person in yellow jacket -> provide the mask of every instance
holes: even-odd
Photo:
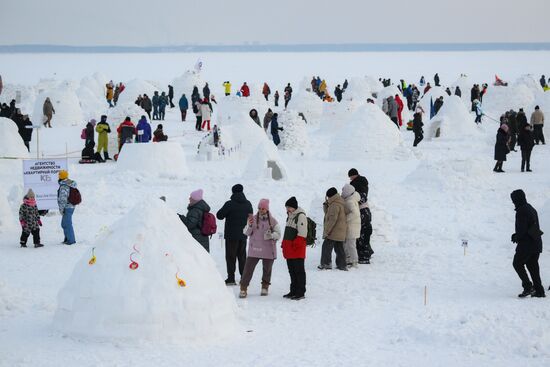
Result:
[[[229,96],[231,93],[231,83],[229,81],[225,81],[223,84],[225,92],[225,96]]]
[[[324,80],[323,79],[319,87],[319,92],[322,93],[326,93],[327,87],[326,81]]]
[[[109,107],[113,107],[112,101],[114,96],[114,84],[112,80],[110,82],[106,84],[106,88],[107,90],[106,95],[106,99],[109,104]]]
[[[108,154],[108,135],[111,131],[110,127],[106,120],[107,120],[107,116],[102,114],[101,120],[96,126],[96,131],[98,134],[98,138],[97,153],[103,152],[105,160],[111,160]]]

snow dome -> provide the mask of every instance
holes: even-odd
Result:
[[[2,138],[2,144],[0,144],[0,156],[5,157],[21,157],[25,158],[28,157],[28,151],[24,144],[22,139],[18,132],[18,128],[14,121],[8,118],[0,117],[0,135]]]
[[[81,106],[80,101],[76,93],[77,86],[70,82],[64,82],[59,85],[51,89],[46,89],[41,92],[36,99],[34,107],[34,111],[32,117],[32,121],[36,124],[44,123],[43,105],[46,98],[49,97],[55,110],[51,123],[53,127],[78,125],[86,121]]]
[[[58,295],[58,304],[54,319],[54,328],[70,335],[106,338],[165,340],[182,343],[191,340],[204,342],[233,335],[239,330],[236,318],[236,304],[233,296],[228,290],[210,255],[194,240],[176,214],[162,200],[150,199],[139,205],[112,226],[77,263],[71,276]]]
[[[367,103],[352,114],[346,124],[347,128],[338,129],[331,142],[330,147],[330,157],[336,160],[342,160],[353,159],[370,154],[386,154],[390,153],[401,144],[401,137],[399,131],[391,120],[374,104]]]
[[[189,101],[193,90],[193,86],[197,86],[201,97],[203,93],[203,88],[206,82],[202,78],[199,73],[192,71],[186,71],[184,74],[174,79],[171,84],[174,88],[174,99],[177,100],[185,93]],[[211,91],[214,89],[213,86],[209,85]]]
[[[437,130],[440,129],[440,137],[447,139],[463,139],[467,136],[479,134],[479,130],[478,127],[474,121],[474,117],[470,113],[467,108],[459,97],[454,95],[452,96],[448,96],[444,99],[444,103],[436,116],[427,123],[425,123],[424,129],[428,138],[432,138],[436,137]]]
[[[157,143],[125,143],[118,157],[117,166],[117,171],[129,171],[149,175],[155,175],[163,177],[179,177],[187,175],[188,171],[185,154],[180,144],[172,142],[161,142]]]
[[[166,90],[160,89],[152,83],[150,82],[139,79],[134,79],[126,83],[122,83],[126,86],[122,93],[120,93],[117,104],[128,105],[132,104],[137,107],[134,103],[139,95],[147,94],[151,100],[155,91],[158,91],[160,96],[162,91],[168,92],[167,88],[166,86]]]

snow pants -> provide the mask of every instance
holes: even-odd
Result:
[[[108,137],[106,133],[104,134],[100,134],[98,137],[97,153],[103,152],[108,153]]]
[[[359,261],[369,260],[374,252],[370,244],[370,238],[373,232],[371,221],[372,220],[371,213],[369,208],[365,208],[360,210],[361,222],[361,229],[360,236],[357,240],[356,243]]]
[[[539,266],[538,262],[540,254],[521,251],[516,251],[513,262],[513,266],[519,277],[521,279],[524,290],[529,290],[533,287],[537,293],[544,293],[544,289],[541,282]],[[525,268],[526,266],[531,276],[532,282],[531,282]]]
[[[33,244],[36,245],[40,244],[40,229],[38,228],[29,232],[24,230],[23,229],[20,239],[20,244],[22,245],[26,245],[28,239],[31,234],[32,234],[33,238]]]

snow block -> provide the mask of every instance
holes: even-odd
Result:
[[[131,171],[149,175],[156,175],[162,177],[181,177],[187,175],[188,171],[185,154],[180,144],[171,142],[162,142],[158,143],[125,143],[117,160],[118,170],[123,171]]]

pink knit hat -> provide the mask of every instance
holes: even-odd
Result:
[[[264,198],[260,200],[258,205],[258,209],[265,209],[269,211],[269,199],[266,199]]]
[[[193,202],[197,202],[203,199],[203,190],[201,189],[197,189],[199,190],[194,191],[190,194],[190,198]]]

